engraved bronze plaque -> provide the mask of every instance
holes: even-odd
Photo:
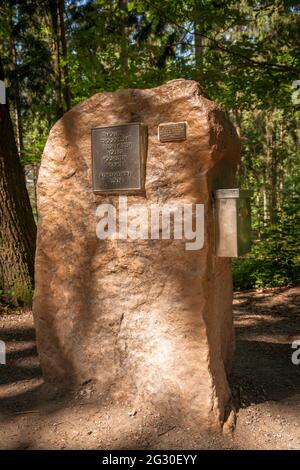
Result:
[[[97,193],[113,193],[140,192],[144,190],[145,172],[145,167],[147,148],[147,126],[140,123],[130,123],[92,129],[92,148],[93,170],[93,191]]]
[[[182,141],[186,139],[186,123],[184,122],[175,122],[173,123],[163,123],[159,124],[158,131],[159,141],[161,142],[165,142]]]

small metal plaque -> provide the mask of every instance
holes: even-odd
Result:
[[[92,129],[92,147],[93,169],[93,191],[97,193],[109,193],[140,192],[144,189],[145,169],[145,164],[147,149],[147,127],[140,123],[130,123]]]
[[[160,142],[165,142],[182,141],[186,139],[186,123],[184,122],[175,122],[173,123],[163,123],[159,125],[158,130],[158,134]]]

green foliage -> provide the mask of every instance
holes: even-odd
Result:
[[[300,281],[300,270],[299,247],[294,249],[282,232],[274,231],[262,242],[254,246],[250,254],[245,258],[236,259],[233,263],[233,283],[235,289],[248,289],[266,287],[288,286],[293,285]]]
[[[31,306],[32,302],[33,292],[30,282],[26,285],[23,280],[16,280],[14,285],[14,289],[5,292],[0,289],[0,303],[9,307],[27,306]]]
[[[22,306],[20,306],[20,303],[16,302],[16,293],[13,291],[8,292],[4,293],[4,291],[0,289],[0,315],[4,314],[20,314],[22,313],[24,308],[31,306],[32,296],[32,291],[30,290],[26,293],[25,298],[26,302],[21,302]]]
[[[298,173],[295,178],[290,177],[290,181],[293,185],[294,189],[287,184],[288,197],[282,211],[277,216],[277,224],[267,226],[262,231],[261,238],[254,245],[250,253],[247,257],[235,260],[233,264],[233,280],[235,289],[246,289],[264,287],[272,287],[288,285],[293,285],[300,281],[300,240],[299,236],[300,230],[300,176]]]
[[[297,0],[227,0],[127,0],[64,0],[64,21],[67,53],[61,54],[55,63],[55,27],[52,16],[55,0],[1,0],[0,5],[0,53],[3,58],[10,102],[20,149],[22,163],[36,172],[49,131],[59,115],[57,96],[58,88],[69,86],[73,106],[96,93],[124,88],[143,88],[157,86],[168,80],[180,77],[199,81],[210,97],[218,102],[228,112],[241,134],[242,148],[242,160],[239,177],[241,185],[254,190],[252,218],[255,242],[251,254],[246,258],[234,262],[234,281],[237,288],[283,285],[296,282],[299,277],[298,233],[300,200],[297,193],[300,156],[299,145],[300,124],[299,107],[292,103],[292,81],[300,79],[300,8]],[[32,201],[35,194],[32,186],[30,190]],[[60,23],[59,14],[56,19]]]

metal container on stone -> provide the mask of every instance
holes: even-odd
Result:
[[[223,257],[239,257],[249,252],[251,248],[251,209],[250,202],[253,191],[235,188],[233,189],[219,189],[214,192],[216,231],[215,229],[216,239],[216,256]]]

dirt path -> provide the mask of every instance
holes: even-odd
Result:
[[[300,339],[300,287],[282,289],[270,289],[263,292],[252,291],[235,294],[234,304],[237,339],[236,361],[231,381],[236,403],[239,407],[237,425],[233,437],[216,435],[200,435],[197,430],[177,428],[174,423],[165,421],[164,417],[147,410],[130,410],[123,404],[112,404],[103,400],[100,406],[93,403],[94,388],[92,383],[85,384],[74,396],[66,398],[56,393],[49,399],[49,391],[43,384],[35,344],[35,336],[31,312],[26,312],[21,315],[11,314],[0,314],[0,339],[5,341],[7,346],[7,366],[0,365],[0,449],[47,449],[93,448],[134,449],[140,448],[165,449],[203,449],[300,449],[300,365],[293,365],[291,344],[293,340]]]

